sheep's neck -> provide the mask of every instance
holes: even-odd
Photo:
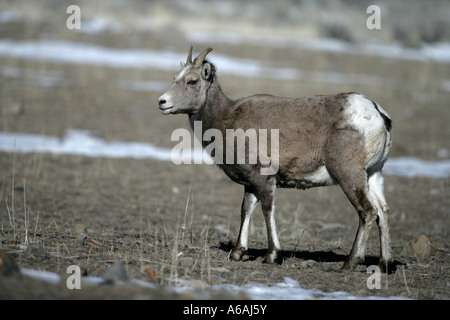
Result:
[[[205,104],[200,110],[196,113],[189,114],[189,119],[191,128],[194,128],[194,121],[202,121],[202,127],[203,131],[211,128],[215,128],[219,129],[221,120],[227,113],[227,111],[232,105],[233,101],[226,96],[222,91],[219,84],[218,84],[217,80],[213,82],[208,90],[207,97]]]

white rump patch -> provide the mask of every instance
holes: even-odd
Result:
[[[345,112],[346,118],[352,126],[354,128],[364,136],[365,145],[365,149],[367,153],[366,168],[368,168],[382,162],[387,155],[385,153],[387,134],[384,120],[380,114],[381,111],[386,116],[390,118],[386,112],[377,104],[375,106],[373,101],[360,94],[353,94],[348,97]]]
[[[371,135],[380,131],[381,128],[384,133],[384,121],[375,107],[374,103],[363,95],[357,94],[351,94],[348,98],[345,112],[348,120],[352,125],[356,129],[360,132],[364,134],[364,136]],[[383,110],[383,114],[387,115],[386,111]],[[380,106],[380,113],[382,111]]]

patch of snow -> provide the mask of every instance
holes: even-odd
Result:
[[[78,130],[72,129],[66,131],[66,135],[62,139],[52,136],[18,133],[0,133],[0,150],[8,152],[21,152],[25,153],[38,152],[43,153],[47,152],[55,154],[76,155],[91,157],[132,158],[140,159],[143,158],[151,158],[164,161],[181,160],[178,162],[189,163],[204,163],[213,164],[212,160],[202,149],[192,149],[190,155],[178,155],[174,153],[172,149],[158,147],[150,143],[114,141],[109,142],[97,137],[87,130]],[[413,178],[419,176],[434,178],[446,178],[450,177],[450,160],[432,161],[426,161],[412,157],[400,157],[398,158],[390,158],[385,164],[382,172],[386,175],[395,175]]]
[[[398,43],[388,43],[390,44],[368,42],[359,44],[354,44],[338,39],[326,38],[306,39],[299,39],[267,37],[256,35],[251,36],[225,32],[219,32],[187,31],[185,37],[189,43],[227,43],[233,45],[237,45],[245,43],[258,46],[285,47],[290,47],[307,50],[345,54],[362,54],[370,56],[376,56],[402,60],[423,61],[429,60],[448,64],[450,61],[450,43],[445,42],[430,44],[423,44],[421,48],[413,49],[404,47]]]

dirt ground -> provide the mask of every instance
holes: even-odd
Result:
[[[228,256],[238,234],[243,187],[232,182],[217,167],[205,165],[175,165],[171,162],[148,159],[117,159],[45,154],[0,153],[0,250],[13,258],[19,267],[57,273],[63,278],[59,284],[42,282],[17,273],[0,276],[0,299],[203,299],[207,298],[241,299],[247,297],[224,293],[209,293],[208,286],[216,284],[277,283],[288,277],[299,281],[303,288],[328,292],[345,291],[355,296],[402,297],[439,300],[450,298],[449,240],[450,186],[449,179],[413,178],[385,176],[386,197],[391,209],[390,225],[395,264],[390,273],[382,275],[381,289],[367,289],[367,267],[376,263],[379,250],[377,227],[372,229],[365,262],[351,272],[339,270],[350,250],[359,223],[356,212],[338,187],[319,188],[303,191],[279,189],[276,219],[282,250],[282,263],[262,264],[267,243],[265,227],[260,208],[253,215],[249,238],[249,251],[243,262],[229,261]],[[168,87],[180,61],[173,61],[173,72],[51,63],[2,56],[0,65],[28,70],[24,77],[0,75],[1,113],[0,130],[6,132],[22,132],[61,136],[70,128],[90,130],[106,141],[131,141],[150,142],[163,147],[174,147],[169,135],[175,128],[189,128],[186,116],[162,116],[155,106],[161,92],[120,89],[115,81],[165,81]],[[450,92],[441,89],[441,81],[448,81],[450,65],[429,61],[393,60],[385,57],[349,55],[285,48],[216,44],[213,52],[262,61],[280,60],[280,64],[300,64],[303,70],[369,74],[388,77],[395,82],[388,85],[378,85],[312,82],[307,80],[280,80],[244,78],[218,74],[222,87],[231,98],[262,92],[291,97],[347,91],[359,91],[376,100],[393,118],[395,133],[391,157],[412,156],[427,160],[439,160],[439,150],[450,150]],[[178,52],[188,51],[189,43],[175,38],[167,39],[154,30],[140,30],[131,36],[127,33],[75,34],[66,30],[55,32],[49,21],[1,23],[0,39],[38,39],[53,32],[60,38],[112,47],[170,48]],[[158,286],[152,289],[131,284],[99,285],[87,284],[80,290],[68,290],[65,284],[68,265],[78,265],[84,276],[101,277],[115,261],[122,261],[129,279],[138,279]],[[62,72],[71,84],[43,87],[30,80],[41,70]],[[432,252],[424,258],[406,253],[405,246],[423,233],[432,241]],[[198,290],[192,293],[175,293],[166,288],[180,284],[183,279]],[[206,44],[195,47],[198,53]]]

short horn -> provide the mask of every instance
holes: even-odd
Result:
[[[191,45],[190,50],[187,57],[185,65],[192,65],[193,61],[192,63],[192,54],[193,48]]]
[[[214,49],[210,48],[206,48],[208,49],[203,50],[197,57],[194,61],[193,66],[196,68],[198,68],[202,66],[203,61],[208,53],[212,51]]]

